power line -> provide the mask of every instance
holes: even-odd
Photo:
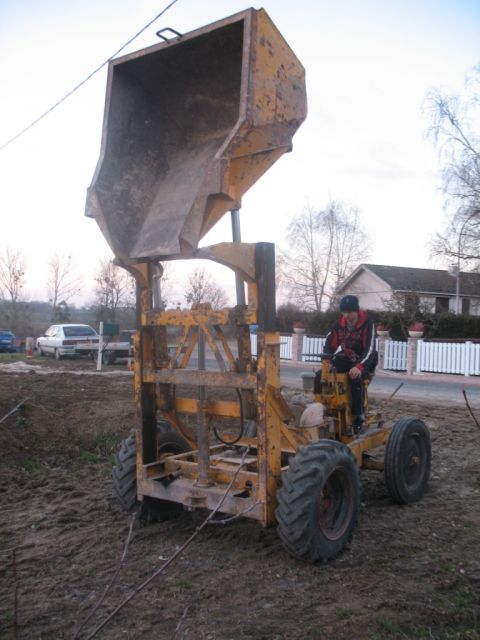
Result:
[[[179,0],[172,0],[165,8],[151,20],[139,31],[125,43],[114,53],[84,79],[46,111],[13,137],[3,144],[0,148],[1,151],[25,133],[39,122],[61,104],[74,93],[97,73],[114,58],[120,53],[149,27],[172,7]]]

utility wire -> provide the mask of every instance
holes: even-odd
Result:
[[[97,73],[130,44],[148,28],[171,8],[179,0],[172,0],[168,5],[139,31],[125,43],[113,54],[70,91],[59,100],[51,107],[26,127],[6,142],[0,147],[0,151],[1,151],[25,133],[55,109],[74,93]]]

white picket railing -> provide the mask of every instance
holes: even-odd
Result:
[[[292,342],[293,344],[292,336],[281,335],[280,340],[280,359],[292,360]]]
[[[416,367],[417,371],[470,375],[480,375],[480,344],[474,344],[470,342],[460,343],[449,343],[427,342],[419,339],[418,346]]]
[[[389,340],[385,340],[384,369],[404,371],[407,369],[407,342]]]
[[[325,337],[303,336],[302,353],[302,362],[317,362],[321,360],[321,355],[323,351],[325,341]]]
[[[292,360],[292,336],[282,335],[280,339],[280,358],[287,360]],[[257,334],[251,334],[250,337],[251,347],[251,351],[253,356],[257,356]]]

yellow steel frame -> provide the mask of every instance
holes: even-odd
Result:
[[[251,356],[249,326],[259,322],[261,278],[256,271],[253,245],[240,244],[220,245],[199,250],[203,256],[230,265],[247,284],[248,305],[214,312],[208,305],[201,305],[188,311],[160,311],[152,308],[152,266],[149,262],[127,267],[136,277],[139,292],[140,330],[136,340],[134,374],[136,414],[137,462],[137,486],[139,500],[146,496],[180,503],[190,508],[204,507],[214,510],[230,482],[232,487],[222,504],[222,511],[255,519],[265,526],[275,522],[276,494],[280,484],[282,454],[294,454],[300,445],[310,442],[306,432],[292,425],[292,415],[280,391],[280,336],[276,331],[260,330],[257,336],[258,357]],[[377,415],[369,417],[369,430],[360,438],[351,432],[349,384],[346,375],[329,370],[324,361],[322,378],[327,382],[317,399],[327,407],[327,417],[333,417],[334,431],[328,435],[348,445],[355,456],[358,466],[381,469],[384,463],[368,459],[363,453],[381,446],[388,440],[389,432]],[[214,417],[241,419],[240,402],[207,398],[199,391],[210,387],[236,389],[241,396],[244,415],[256,422],[257,436],[241,438],[235,445],[251,448],[239,471],[241,457],[237,450],[224,444],[212,446],[210,442],[204,449],[178,415],[197,415],[197,425],[207,426]],[[158,459],[156,452],[156,425],[159,418],[166,418],[193,448],[191,452]],[[188,366],[201,332],[214,355],[218,370],[202,370]],[[167,326],[180,327],[181,334],[174,354],[168,351]],[[225,326],[236,327],[238,356],[233,354],[223,332]],[[183,385],[194,388],[194,393],[178,395],[171,390]]]
[[[258,358],[251,356],[249,325],[258,323],[259,293],[251,245],[238,244],[228,253],[235,271],[247,281],[248,306],[215,312],[205,304],[187,311],[160,311],[152,308],[152,266],[148,263],[129,266],[139,286],[140,327],[135,350],[134,380],[136,409],[137,475],[138,498],[146,496],[181,503],[186,506],[214,508],[235,476],[234,485],[222,505],[222,511],[234,515],[241,514],[259,521],[265,526],[275,522],[276,493],[280,483],[282,453],[294,453],[299,445],[306,442],[303,436],[290,428],[291,413],[280,392],[280,335],[274,331],[259,331],[257,337]],[[240,455],[232,455],[232,448],[225,445],[210,446],[208,457],[208,482],[200,482],[202,461],[195,437],[185,426],[178,414],[191,414],[208,423],[213,417],[241,418],[240,403],[230,400],[200,399],[197,391],[189,396],[172,394],[172,388],[180,385],[237,389],[241,392],[244,412],[256,421],[257,435],[237,441],[236,446],[252,448],[239,472]],[[160,417],[166,418],[190,444],[192,452],[156,460],[154,436],[156,420]],[[200,329],[215,357],[218,371],[187,368],[197,342]],[[181,331],[175,353],[169,353],[166,330],[168,325],[180,327]],[[223,332],[224,327],[234,325],[237,332],[238,358],[233,354]],[[209,249],[208,256],[225,264],[227,259],[225,246],[221,245]]]

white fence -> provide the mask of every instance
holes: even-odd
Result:
[[[456,374],[471,375],[480,375],[480,344],[474,344],[470,342],[460,343],[448,343],[426,342],[419,339],[417,353],[416,370],[428,372]]]
[[[317,362],[321,360],[321,355],[323,351],[325,341],[325,337],[319,337],[303,336],[302,353],[302,362]]]
[[[408,347],[407,342],[389,340],[385,340],[384,370],[385,369],[391,370],[406,371],[407,367],[407,355]],[[378,350],[378,343],[377,348]]]
[[[286,360],[293,360],[292,347],[292,336],[282,335],[280,339],[280,358]],[[257,334],[251,334],[250,337],[252,355],[257,356]]]

